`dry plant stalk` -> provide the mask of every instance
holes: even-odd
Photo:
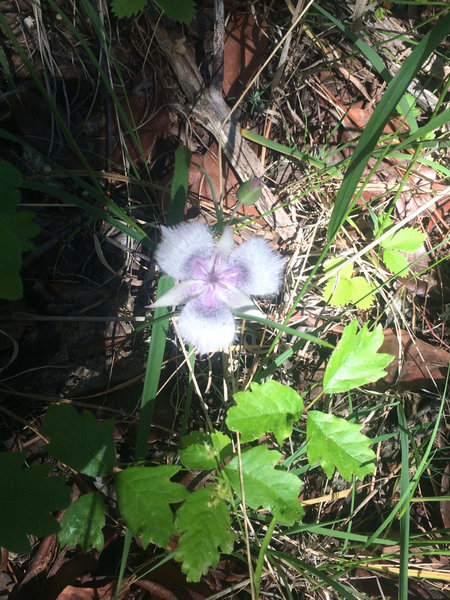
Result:
[[[155,36],[161,49],[164,53],[189,101],[193,103],[192,114],[195,119],[221,142],[224,152],[237,175],[241,181],[245,181],[252,177],[263,177],[264,169],[258,157],[241,135],[237,126],[230,119],[222,126],[230,111],[222,95],[222,91],[213,86],[206,88],[195,62],[191,49],[184,45],[180,48],[176,40],[172,40],[167,30],[159,25],[153,24]],[[264,185],[261,197],[256,203],[256,207],[266,221],[280,236],[284,241],[294,238],[296,234],[296,229],[289,216],[282,210],[275,210],[276,200],[272,192]]]

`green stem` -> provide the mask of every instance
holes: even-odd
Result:
[[[274,530],[277,522],[276,517],[273,517],[268,527],[261,546],[254,574],[254,580],[253,584],[256,598],[260,597],[259,596],[260,587],[263,565],[266,552],[273,535]]]

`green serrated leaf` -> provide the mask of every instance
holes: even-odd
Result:
[[[181,536],[174,554],[175,559],[182,563],[182,569],[186,576],[188,581],[196,582],[200,580],[201,576],[206,574],[210,566],[216,567],[220,557],[219,549],[224,553],[231,553],[236,537],[231,528],[229,509],[226,501],[222,498],[223,493],[215,487],[207,487],[198,490],[190,495],[178,511],[175,525],[178,532]]]
[[[83,551],[86,552],[92,547],[100,551],[104,548],[104,538],[102,530],[105,523],[105,516],[103,496],[98,492],[83,495],[79,498],[68,508],[61,521],[61,529],[58,534],[59,541],[62,547],[68,545],[74,547],[79,542]]]
[[[374,236],[377,237],[381,236],[384,232],[394,225],[393,221],[388,214],[382,214],[378,217],[372,210],[371,213],[372,219],[374,222]]]
[[[115,447],[112,433],[114,425],[114,420],[110,419],[101,423],[96,421],[91,412],[85,410],[80,414],[71,406],[67,404],[49,406],[44,427],[41,428],[41,433],[52,440],[45,449],[56,458],[77,471],[95,477],[104,477],[110,474],[115,464]]]
[[[214,431],[210,434],[196,431],[182,438],[181,442],[184,448],[179,450],[180,460],[184,467],[188,469],[194,469],[209,470],[216,469],[219,463],[227,456],[231,453],[231,439],[226,435],[218,431]]]
[[[58,531],[59,525],[51,513],[66,507],[70,501],[70,491],[62,477],[48,477],[51,468],[44,466],[33,466],[29,468],[22,468],[26,453],[1,452],[0,457],[0,546],[17,553],[29,553],[31,548],[27,535],[31,534],[40,537],[45,537]]]
[[[278,451],[269,451],[266,446],[261,445],[247,449],[242,452],[242,469],[246,504],[256,510],[261,507],[272,512],[279,522],[289,525],[302,518],[304,511],[298,500],[302,482],[296,475],[273,467],[281,460],[282,456]],[[241,495],[240,477],[238,456],[235,456],[227,465],[224,470],[237,495]]]
[[[177,466],[167,465],[161,465],[154,467],[132,467],[125,469],[118,474],[115,482],[120,513],[124,519],[127,526],[136,537],[141,535],[144,548],[151,542],[165,549],[174,530],[174,520],[170,504],[178,503],[185,499],[188,494],[185,488],[180,484],[169,480],[181,469]]]
[[[119,18],[128,18],[142,11],[145,7],[147,3],[147,0],[112,0],[112,12]]]
[[[324,287],[323,296],[324,300],[332,306],[344,306],[351,302],[352,288],[350,281],[338,273],[335,278],[330,278],[326,283]]]
[[[426,238],[425,234],[419,230],[411,227],[404,227],[393,235],[382,241],[380,244],[384,249],[394,249],[406,252],[412,252],[418,249],[422,245]]]
[[[348,391],[353,388],[374,382],[386,375],[385,367],[393,360],[393,356],[386,354],[378,354],[377,351],[383,343],[384,335],[380,324],[372,332],[368,330],[367,323],[357,334],[357,319],[345,327],[340,341],[331,356],[325,372],[323,384],[324,392],[329,394]]]
[[[194,0],[155,0],[155,3],[160,6],[161,9],[164,10],[168,17],[174,20],[187,25],[192,21],[195,15],[195,7]]]
[[[344,480],[351,481],[353,474],[362,480],[366,474],[373,473],[375,454],[370,447],[371,440],[360,432],[362,426],[351,423],[344,419],[331,414],[326,414],[319,411],[309,411],[307,423],[307,448],[308,460],[311,465],[320,464],[327,476],[331,478],[336,467]]]
[[[251,384],[250,391],[240,392],[233,395],[237,405],[230,408],[226,420],[227,425],[231,431],[240,431],[242,442],[252,441],[257,439],[266,433],[273,432],[279,443],[291,435],[293,422],[299,419],[304,409],[303,401],[296,391],[289,387],[272,380],[261,385],[256,383]]]
[[[350,264],[340,270],[335,277],[328,280],[325,285],[323,293],[324,300],[333,306],[345,306],[346,304],[353,303],[359,308],[366,309],[372,305],[374,298],[372,292],[373,289],[371,285],[364,277],[360,276],[352,277],[353,266]]]
[[[356,276],[350,280],[351,288],[351,302],[354,302],[356,307],[363,309],[368,309],[372,305],[374,298],[372,291],[373,291],[373,287],[371,285],[364,277],[360,276]]]
[[[400,252],[394,249],[386,249],[383,253],[383,261],[388,269],[393,273],[406,275],[409,268],[408,262],[405,256]]]

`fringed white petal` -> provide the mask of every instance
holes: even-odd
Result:
[[[282,282],[282,277],[285,261],[282,257],[271,248],[265,240],[259,237],[255,237],[247,241],[236,247],[230,256],[229,262],[229,266],[237,267],[241,274],[234,284],[248,294],[255,296],[263,296],[276,294],[280,290]]]
[[[170,306],[176,306],[185,303],[192,298],[201,294],[204,289],[204,284],[196,280],[189,279],[181,282],[173,287],[154,302],[149,308],[154,308]]]
[[[225,349],[231,345],[235,337],[235,325],[233,315],[227,306],[221,302],[217,302],[213,308],[206,309],[201,301],[201,298],[197,298],[188,302],[181,312],[178,324],[179,330],[183,339],[197,349],[201,355],[220,349]]]
[[[209,228],[205,225],[195,222],[187,222],[174,227],[162,227],[162,240],[155,254],[155,258],[159,268],[167,274],[178,280],[189,279],[192,275],[192,270],[195,259],[204,260],[209,260],[214,248],[214,241],[213,236]]]

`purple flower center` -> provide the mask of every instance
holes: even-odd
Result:
[[[227,300],[229,286],[235,286],[242,274],[240,268],[236,266],[228,267],[228,261],[223,259],[220,255],[216,255],[212,260],[207,260],[195,259],[192,264],[192,277],[203,282],[201,291],[199,298],[205,308],[210,309],[214,307],[219,302]]]

